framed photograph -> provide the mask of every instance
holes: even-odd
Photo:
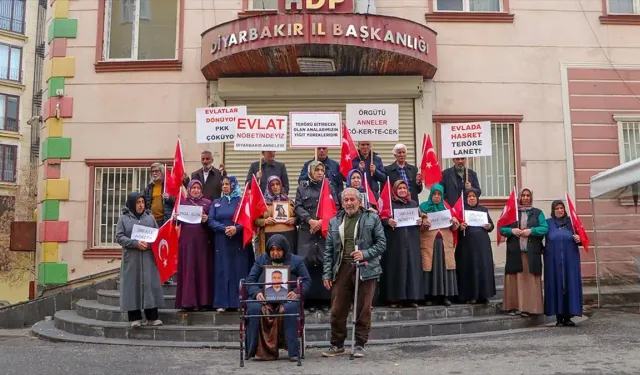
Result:
[[[290,266],[264,266],[265,278],[266,283],[274,282],[275,283],[280,282],[284,283],[288,282],[290,271]],[[289,286],[286,284],[279,285],[265,285],[264,290],[264,295],[266,300],[285,300],[289,290]]]
[[[285,223],[289,218],[289,202],[287,201],[274,201],[273,204],[273,217],[277,223]]]

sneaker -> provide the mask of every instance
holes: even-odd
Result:
[[[160,320],[158,319],[156,320],[150,321],[149,320],[148,325],[155,326],[162,326],[163,324],[164,323]]]
[[[140,328],[142,325],[142,320],[136,320],[131,322],[131,328]]]
[[[328,350],[322,353],[323,358],[324,357],[335,357],[341,355],[345,353],[345,349],[344,346],[340,347],[335,346],[331,345]]]
[[[218,308],[216,311],[219,313],[220,313],[227,311],[223,308]]]
[[[359,345],[354,348],[354,358],[362,358],[365,356],[366,352],[363,346],[362,346]]]

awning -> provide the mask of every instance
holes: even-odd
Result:
[[[640,183],[640,158],[605,171],[591,177],[590,182],[590,195],[591,199],[598,198],[618,199],[621,198],[638,196],[638,186]]]
[[[202,33],[202,49],[201,70],[208,81],[224,77],[308,76],[327,75],[420,75],[426,78],[432,78],[436,70],[436,32],[426,26],[401,18],[377,15],[321,13],[262,15],[235,20],[214,27]]]

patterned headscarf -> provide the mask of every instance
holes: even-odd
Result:
[[[442,185],[438,184],[434,184],[431,188],[430,193],[428,200],[420,204],[420,210],[426,213],[443,211],[447,209],[444,205],[444,189]],[[441,195],[441,201],[437,204],[433,203],[433,196],[435,191],[439,191]]]
[[[402,204],[407,204],[411,198],[411,196],[408,191],[409,187],[405,180],[400,179],[395,182],[393,186],[392,198],[394,201],[398,201],[404,203]],[[398,193],[398,189],[401,185],[405,185],[407,189],[407,195],[403,198],[398,196],[397,191]]]
[[[229,180],[230,184],[230,194],[228,194],[222,193],[222,197],[227,198],[230,202],[232,198],[240,197],[241,193],[241,191],[237,178],[234,176],[226,175],[228,176],[223,176],[222,181],[226,180],[225,179]]]
[[[198,180],[191,180],[188,185],[187,188],[187,194],[188,198],[194,202],[198,201],[203,198],[202,191],[202,183]],[[199,196],[192,196],[191,193],[191,188],[196,184],[200,185],[201,191]]]
[[[364,183],[362,173],[357,169],[353,169],[347,174],[346,185],[348,187],[353,187],[351,184],[351,178],[354,173],[356,173],[360,175],[361,179],[361,184],[359,188],[357,188],[361,193],[366,191],[365,190]]]
[[[314,172],[321,166],[326,169],[323,163],[319,161],[315,160],[312,160],[308,167],[308,173],[309,181],[312,182],[319,183],[322,181],[316,181],[313,176]]]
[[[270,176],[267,180],[267,187],[264,193],[264,197],[266,204],[271,204],[275,201],[287,201],[289,200],[288,196],[285,191],[280,178],[274,175],[275,176]],[[271,190],[271,182],[275,181],[276,179],[281,185],[281,189],[280,194],[274,194]]]

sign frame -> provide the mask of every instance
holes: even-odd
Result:
[[[475,121],[477,122],[455,123],[440,123],[440,139],[441,157],[442,159],[465,158],[472,158],[492,155],[492,138],[491,121]],[[465,154],[455,154],[455,147],[451,145],[452,140],[451,136],[454,126],[473,126],[478,124],[481,128],[479,137],[475,139],[460,139],[459,142],[473,142],[480,141],[481,145],[472,145],[466,146],[465,150],[479,150],[479,153]],[[468,134],[478,132],[471,129],[469,129]],[[462,146],[457,146],[461,149],[462,149]]]
[[[342,141],[342,127],[343,121],[341,112],[328,112],[324,111],[319,112],[293,111],[289,113],[289,148],[315,148],[322,147],[333,148],[337,148],[341,147]],[[336,144],[317,143],[313,144],[298,144],[294,145],[294,128],[293,115],[335,115],[338,114],[338,122],[337,124],[338,136],[336,139]]]
[[[348,103],[346,106],[346,125],[349,130],[351,137],[354,142],[399,142],[400,136],[400,107],[398,103]],[[359,134],[359,129],[374,129],[370,126],[379,127],[384,130],[395,129],[395,135],[371,135]],[[384,121],[388,123],[385,124],[369,125],[369,127],[363,127],[357,124],[362,118],[362,116],[370,117],[368,121]],[[362,110],[372,112],[362,115]],[[387,116],[387,111],[392,112]],[[379,111],[384,111],[384,113],[379,113]],[[393,122],[391,126],[388,122]]]

